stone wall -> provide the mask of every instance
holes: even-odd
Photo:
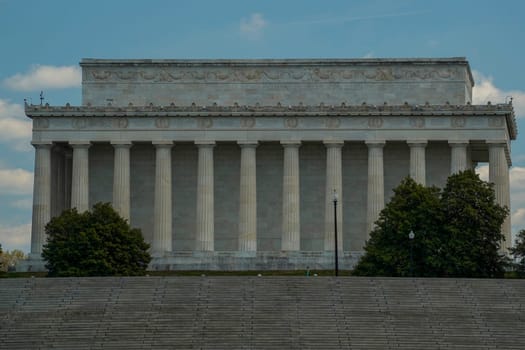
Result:
[[[166,105],[190,106],[194,103],[198,106],[233,106],[236,102],[240,105],[255,105],[274,106],[280,103],[284,105],[304,105],[335,104],[359,105],[365,102],[372,104],[402,104],[406,102],[413,104],[443,104],[448,101],[453,104],[464,104],[471,101],[472,76],[467,61],[463,58],[445,58],[441,59],[389,59],[295,60],[112,60],[84,59],[81,63],[83,71],[82,93],[83,105],[105,106],[109,104],[116,106],[126,106],[130,103],[137,106]]]

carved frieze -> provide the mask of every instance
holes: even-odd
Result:
[[[240,120],[240,124],[241,128],[252,128],[254,127],[256,123],[256,119],[253,117],[242,117]]]
[[[156,128],[168,128],[170,124],[170,122],[169,118],[164,117],[160,117],[155,119],[155,124]]]
[[[295,117],[284,118],[284,127],[289,128],[296,128],[298,125],[298,119]]]
[[[369,128],[381,128],[383,124],[383,118],[381,117],[372,117],[368,118],[368,124]]]
[[[412,128],[424,128],[425,126],[425,118],[424,118],[420,116],[409,117],[409,123]]]
[[[213,119],[211,118],[198,118],[197,121],[197,127],[201,129],[205,129],[210,128],[213,126]]]
[[[223,67],[205,68],[170,67],[156,68],[145,67],[136,69],[116,68],[109,67],[102,70],[89,69],[84,77],[86,81],[104,82],[117,81],[127,82],[132,81],[157,82],[273,82],[281,81],[288,82],[306,81],[310,82],[335,81],[374,81],[415,80],[456,80],[461,79],[461,72],[458,68],[438,67],[431,69],[427,67],[409,67],[396,66],[392,67],[301,67],[274,68],[260,67],[237,67],[232,70]]]
[[[127,118],[114,118],[113,121],[113,127],[123,129],[128,127],[128,123],[129,123]]]
[[[325,124],[326,128],[333,129],[339,128],[341,122],[339,118],[335,117],[327,117],[325,120]]]
[[[34,119],[33,124],[35,129],[45,129],[49,128],[49,119],[45,118],[36,118],[38,119]]]
[[[462,128],[465,126],[466,122],[466,121],[465,117],[461,116],[453,116],[455,117],[451,117],[451,127],[454,128]]]
[[[503,118],[499,117],[489,117],[488,120],[488,126],[491,127],[502,127],[503,125]]]

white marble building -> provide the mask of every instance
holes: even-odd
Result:
[[[409,175],[423,184],[443,186],[449,174],[475,166],[479,162],[488,162],[498,202],[509,207],[509,188],[510,144],[517,132],[512,104],[471,105],[473,80],[468,62],[463,58],[437,59],[187,60],[123,60],[83,59],[82,106],[26,105],[26,113],[33,121],[33,144],[36,150],[31,262],[37,268],[45,238],[44,227],[51,217],[72,206],[81,211],[100,201],[110,202],[135,227],[141,228],[154,256],[153,269],[261,269],[328,268],[333,267],[334,233],[333,191],[338,193],[337,220],[340,266],[347,269],[354,264],[379,213],[402,178]],[[502,227],[509,243],[510,237],[509,218]]]

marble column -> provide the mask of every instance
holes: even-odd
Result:
[[[238,142],[241,148],[240,181],[239,219],[239,232],[238,251],[257,251],[257,223],[256,216],[257,212],[256,199],[256,152],[257,142]]]
[[[197,201],[197,210],[196,214],[197,218],[196,227],[196,251],[214,251],[214,172],[213,149],[215,146],[215,141],[201,141],[195,142],[198,148]]]
[[[83,212],[89,209],[89,148],[92,143],[85,141],[78,142],[70,142],[70,144],[73,149],[72,174],[71,199],[71,207],[76,208],[78,212]]]
[[[113,208],[125,219],[129,222],[130,218],[130,149],[133,143],[126,141],[121,142],[115,141],[110,143],[114,146],[114,161],[113,184]]]
[[[342,180],[342,148],[344,145],[344,141],[324,141],[327,150],[326,161],[325,203],[325,225],[324,248],[325,251],[333,251],[335,246],[334,237],[334,205],[333,201],[334,197],[334,190],[338,195],[337,211],[338,245],[338,250],[343,251],[343,230],[342,226],[343,222],[343,203]]]
[[[283,190],[283,202],[281,250],[286,251],[300,251],[300,206],[299,153],[300,141],[282,141],[281,143],[284,148]]]
[[[64,184],[63,193],[64,197],[63,199],[64,205],[64,209],[71,209],[71,198],[72,176],[72,152],[69,148],[64,151],[64,181],[63,186]]]
[[[51,217],[51,152],[52,142],[31,142],[35,149],[34,183],[33,194],[32,219],[31,238],[31,251],[29,257],[32,259],[41,259],[42,248],[46,240],[45,233],[45,226],[49,221]]]
[[[425,157],[427,141],[421,141],[407,141],[410,148],[410,176],[413,180],[422,185],[425,186],[426,182],[426,161]]]
[[[52,208],[51,217],[55,217],[60,215],[65,208],[64,201],[64,192],[65,159],[62,148],[55,145],[52,149],[52,196]]]
[[[509,167],[505,151],[506,146],[507,146],[505,141],[496,141],[494,142],[487,142],[489,149],[489,182],[494,183],[495,196],[496,202],[502,206],[506,206],[510,209]],[[509,213],[502,226],[502,233],[505,238],[505,242],[502,242],[501,248],[502,252],[508,252],[507,248],[512,246],[513,243],[511,239],[511,219]]]
[[[384,176],[383,153],[383,148],[385,144],[385,141],[366,141],[368,148],[368,180],[367,203],[367,241],[369,236],[375,225],[375,221],[379,218],[379,214],[384,207]]]
[[[467,161],[467,149],[469,142],[467,141],[448,141],[451,148],[451,161],[450,174],[455,174],[465,170],[469,169],[469,165]]]
[[[170,141],[160,141],[158,142],[153,142],[155,149],[155,182],[154,205],[154,222],[152,246],[152,257],[162,257],[168,252],[172,252],[172,158],[171,151],[174,143]]]

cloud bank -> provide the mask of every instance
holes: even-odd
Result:
[[[502,90],[494,85],[492,77],[486,76],[479,71],[473,70],[473,74],[475,82],[475,85],[473,89],[473,104],[485,104],[489,101],[493,103],[501,103],[508,102],[512,96],[516,117],[525,117],[525,91],[515,90]]]
[[[22,105],[18,104],[13,104],[6,100],[0,99],[0,142],[9,146],[9,147],[18,151],[31,151],[32,149],[30,144],[32,129],[32,123],[25,115]]]
[[[3,84],[10,89],[18,91],[37,91],[43,89],[58,89],[65,88],[80,87],[81,83],[81,71],[80,67],[74,66],[58,66],[34,65],[27,73],[19,73],[5,79]]]

